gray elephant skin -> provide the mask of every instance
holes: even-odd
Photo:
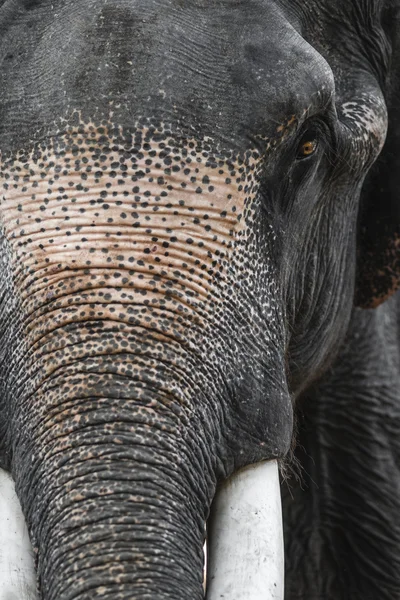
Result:
[[[34,549],[40,599],[45,600],[134,599],[147,600],[199,600],[202,596],[204,528],[219,484],[244,466],[277,458],[281,464],[285,538],[286,600],[400,600],[400,295],[396,293],[400,280],[400,2],[387,0],[0,0],[0,367],[0,466],[12,473]]]

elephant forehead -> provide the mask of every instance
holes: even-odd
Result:
[[[270,137],[276,132],[276,127],[293,115],[299,121],[325,107],[334,92],[333,74],[325,60],[294,28],[274,5],[257,0],[242,2],[173,3],[140,1],[128,2],[113,1],[89,7],[75,1],[67,3],[49,24],[39,26],[35,51],[18,70],[3,76],[7,84],[0,92],[0,104],[4,113],[2,123],[5,133],[1,146],[16,149],[21,139],[36,139],[35,132],[53,127],[55,114],[63,117],[70,109],[79,109],[87,122],[95,114],[107,119],[110,105],[119,106],[120,122],[130,124],[142,116],[149,116],[178,125],[186,124],[187,129],[227,142],[238,151],[245,151],[252,136]],[[28,123],[24,130],[8,131],[10,123]],[[15,90],[24,89],[24,97],[37,99],[23,104]],[[12,48],[21,44],[22,34],[9,41]],[[60,74],[60,58],[62,54],[62,69]],[[35,108],[40,101],[40,111]]]

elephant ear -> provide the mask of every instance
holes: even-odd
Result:
[[[365,308],[374,308],[383,302],[400,287],[400,12],[397,6],[395,16],[391,11],[387,20],[392,49],[392,56],[390,73],[384,90],[388,109],[388,135],[383,149],[365,182],[362,193],[358,227],[358,248],[355,305]]]

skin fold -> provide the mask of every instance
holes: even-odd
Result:
[[[397,482],[399,455],[396,437],[399,399],[399,216],[398,197],[399,7],[397,1],[252,1],[107,0],[1,0],[0,5],[0,260],[0,466],[12,472],[34,549],[41,600],[138,599],[144,600],[201,599],[204,528],[219,483],[242,467],[264,460],[280,459],[285,480],[286,600],[400,598]]]
[[[400,528],[395,515],[399,504],[399,443],[397,433],[400,421],[399,388],[400,357],[398,343],[400,335],[399,294],[375,310],[356,309],[339,358],[320,383],[308,391],[298,402],[298,445],[295,453],[300,466],[295,472],[301,483],[293,475],[282,488],[283,497],[285,536],[286,597],[293,598],[396,598],[399,594],[399,555],[397,550],[400,537]]]

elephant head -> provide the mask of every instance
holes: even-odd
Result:
[[[371,217],[369,208],[360,213],[360,195],[365,176],[384,145],[388,118],[391,32],[380,2],[335,2],[335,11],[325,2],[222,1],[144,0],[9,2],[0,3],[0,29],[2,33],[1,148],[1,401],[2,465],[12,471],[35,551],[39,590],[43,600],[82,600],[91,598],[196,599],[203,597],[202,579],[204,528],[219,483],[245,466],[285,458],[292,444],[294,400],[330,365],[347,330],[357,285],[361,304],[375,304],[398,287],[398,219],[388,236],[374,240],[381,250],[379,262],[362,272],[370,249],[357,242],[357,232],[374,231],[362,219]],[[390,214],[392,203],[380,200],[382,214]]]

